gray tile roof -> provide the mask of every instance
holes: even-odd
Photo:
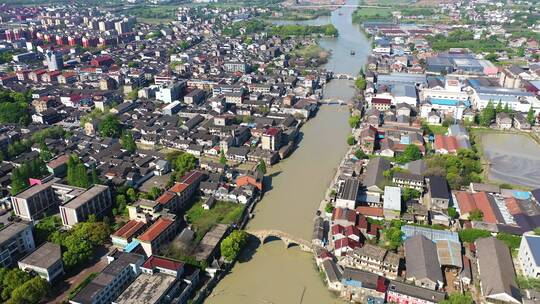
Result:
[[[493,237],[478,239],[475,243],[477,249],[478,265],[482,290],[483,295],[487,297],[504,294],[512,298],[519,303],[521,298],[520,293],[515,280],[516,277],[512,260],[508,247],[501,241]]]
[[[443,282],[442,270],[438,259],[436,246],[434,242],[422,235],[417,235],[410,238],[405,242],[405,252],[407,272],[407,278],[412,278],[416,280],[423,279],[428,279],[434,282]]]

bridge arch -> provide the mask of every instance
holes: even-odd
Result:
[[[247,230],[248,233],[259,239],[261,245],[267,243],[270,238],[278,239],[282,241],[287,249],[294,246],[298,246],[302,251],[313,252],[313,250],[311,242],[293,236],[287,233],[277,230]]]

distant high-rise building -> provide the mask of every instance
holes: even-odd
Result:
[[[45,55],[45,58],[48,68],[49,71],[53,71],[62,70],[63,66],[63,60],[62,53],[58,51],[50,50],[48,50]]]

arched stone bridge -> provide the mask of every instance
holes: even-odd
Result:
[[[247,233],[256,237],[260,240],[261,244],[264,244],[266,240],[270,237],[277,238],[281,240],[285,243],[285,247],[288,248],[291,246],[296,245],[303,251],[309,252],[313,252],[312,243],[303,239],[294,236],[279,230],[246,230]]]

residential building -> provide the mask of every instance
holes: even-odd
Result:
[[[482,217],[481,221],[492,224],[505,223],[503,216],[496,202],[494,197],[486,192],[480,192],[472,193],[464,191],[456,191],[454,195],[458,205],[461,219],[468,220],[472,212],[480,210],[482,213]]]
[[[13,265],[20,258],[35,249],[34,239],[32,233],[32,224],[22,221],[20,222],[14,222],[3,227],[0,231],[0,267],[8,267]]]
[[[64,185],[55,184],[54,187],[56,192],[63,192],[62,197],[63,202],[60,206],[60,213],[62,220],[64,226],[71,227],[80,222],[86,221],[90,215],[102,216],[112,205],[112,200],[110,190],[108,186],[97,184],[87,189],[76,188]]]
[[[481,293],[487,301],[510,303],[521,303],[521,297],[519,289],[516,283],[516,276],[511,256],[508,248],[505,243],[493,237],[477,239],[475,243],[476,249],[476,255],[478,258],[478,269]]]
[[[11,197],[12,208],[16,216],[17,216],[23,220],[32,222],[41,218],[52,208],[58,205],[58,203],[53,190],[51,186],[53,181],[40,184],[36,184]]]
[[[146,231],[136,238],[136,239],[141,245],[147,256],[150,256],[156,253],[161,246],[170,241],[176,236],[177,231],[179,223],[176,220],[174,216],[160,216]]]
[[[363,182],[364,185],[368,191],[379,193],[383,193],[384,189],[383,187],[385,182],[384,171],[391,169],[391,163],[386,159],[381,157],[377,157],[370,160],[367,166],[365,176]]]
[[[355,178],[347,178],[340,188],[336,201],[335,206],[339,208],[355,209],[359,190],[360,186],[360,181]]]
[[[156,91],[156,100],[162,101],[165,103],[171,103],[174,101],[179,100],[180,97],[185,87],[186,83],[184,82],[171,82],[160,86],[158,91]]]
[[[446,298],[446,294],[444,292],[440,292],[420,287],[397,281],[390,281],[387,290],[386,301],[387,303],[404,304],[435,304],[440,302]]]
[[[540,236],[535,235],[531,234],[524,234],[521,240],[518,257],[523,272],[525,276],[532,278],[539,279],[540,277]]]
[[[280,129],[273,127],[266,129],[265,131],[262,135],[261,139],[262,147],[263,149],[267,150],[278,151],[281,146],[281,141],[282,133]]]
[[[184,264],[181,262],[154,256],[150,256],[141,267],[142,273],[111,303],[116,304],[135,304],[139,303],[156,304],[168,302],[177,294],[180,285],[178,281],[182,276],[184,272]]]
[[[384,190],[383,205],[383,210],[385,219],[390,220],[395,219],[399,219],[401,214],[401,187],[386,186]]]
[[[123,226],[112,234],[111,233],[112,244],[119,248],[124,248],[138,235],[143,232],[143,231],[146,226],[145,222],[133,220],[130,220]]]
[[[49,71],[55,71],[62,70],[63,68],[63,56],[61,52],[60,51],[56,51],[51,49],[52,50],[47,50],[45,54],[45,60]]]
[[[437,256],[437,249],[435,243],[423,235],[417,235],[406,240],[404,244],[405,250],[405,257],[407,270],[406,275],[407,280],[412,282],[417,286],[433,290],[437,290],[443,286],[444,282],[441,268]]]
[[[398,186],[404,188],[411,188],[419,191],[422,192],[424,187],[424,177],[421,175],[409,173],[401,172],[396,172],[393,174],[392,181]]]
[[[50,242],[46,242],[18,262],[18,266],[22,271],[33,272],[49,282],[53,281],[58,277],[64,274],[61,249],[59,245]]]
[[[450,200],[450,194],[448,184],[445,177],[438,176],[430,176],[426,178],[428,187],[428,191],[425,197],[430,208],[437,210],[443,210],[448,209],[449,204]]]
[[[397,254],[378,246],[366,243],[363,246],[354,250],[341,260],[340,259],[340,264],[344,266],[368,271],[376,274],[390,278],[397,278],[402,258]]]
[[[380,304],[384,303],[385,295],[388,282],[385,278],[373,273],[357,269],[345,268],[343,272],[341,280],[343,287],[341,291],[341,296],[352,301],[359,303],[373,303]]]
[[[496,118],[496,123],[498,128],[501,129],[506,130],[511,129],[513,124],[513,120],[511,116],[507,113],[503,112],[499,113],[497,113]]]
[[[120,295],[141,272],[141,266],[144,262],[144,258],[142,255],[118,251],[113,251],[113,253],[107,256],[108,264],[101,272],[76,294],[73,298],[68,301],[72,304],[103,304],[110,303]]]

